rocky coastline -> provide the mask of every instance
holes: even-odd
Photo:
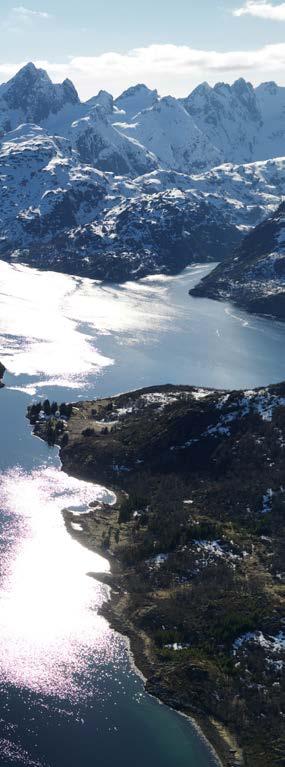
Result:
[[[285,321],[285,270],[284,247],[284,221],[285,205],[283,202],[276,211],[246,236],[230,257],[220,264],[196,286],[190,290],[190,295],[224,301],[230,301],[242,309],[248,312],[274,318],[280,321]]]

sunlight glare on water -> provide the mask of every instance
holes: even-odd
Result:
[[[43,386],[50,379],[53,384],[72,387],[74,381],[76,389],[83,374],[91,371],[95,373],[106,366],[111,365],[113,361],[98,352],[87,333],[77,333],[77,319],[71,320],[65,315],[64,306],[65,302],[73,292],[77,290],[78,282],[76,278],[50,273],[39,272],[23,266],[12,266],[0,261],[0,284],[6,288],[1,292],[0,355],[10,372],[16,374],[38,375],[45,373],[46,377]],[[77,382],[72,380],[77,376]]]
[[[0,261],[0,283],[4,289],[0,295],[2,308],[0,323],[0,358],[13,375],[43,376],[37,383],[37,388],[41,389],[48,385],[78,389],[83,385],[88,375],[96,375],[115,362],[113,358],[97,350],[100,337],[115,334],[122,334],[122,341],[126,346],[158,340],[155,336],[161,328],[172,331],[177,317],[177,306],[171,304],[168,297],[169,284],[173,278],[160,276],[118,286],[108,286],[89,280],[48,272],[37,271],[21,265],[12,266]],[[16,387],[33,396],[36,392],[34,383],[26,383],[25,387]],[[203,266],[198,272],[203,273]]]
[[[106,560],[82,547],[67,534],[61,513],[61,508],[86,508],[91,501],[112,497],[101,488],[70,478],[53,467],[43,468],[30,473],[16,468],[2,476],[0,502],[14,525],[15,514],[19,533],[15,537],[13,551],[7,551],[7,568],[1,591],[0,612],[0,658],[1,678],[10,683],[39,691],[71,696],[79,693],[74,676],[78,676],[93,648],[101,655],[111,652],[110,631],[106,622],[95,613],[106,597],[106,588],[91,578],[86,577],[87,572],[105,572],[110,569]]]
[[[32,396],[48,397],[59,402],[93,398],[165,382],[234,388],[258,386],[285,378],[285,361],[279,350],[284,346],[284,324],[250,316],[225,303],[190,298],[187,291],[212,268],[208,265],[193,266],[177,277],[153,276],[137,282],[111,286],[71,276],[42,272],[19,265],[0,263],[0,360],[7,366],[6,385],[0,396],[2,443],[0,486],[1,533],[0,540],[1,587],[0,594],[0,686],[1,702],[0,767],[93,767],[98,763],[101,767],[155,764],[165,767],[205,767],[217,764],[212,752],[188,722],[143,693],[143,683],[130,667],[125,640],[110,629],[98,610],[108,595],[107,588],[87,574],[110,569],[107,561],[84,548],[66,533],[62,508],[85,511],[92,500],[106,498],[106,490],[68,477],[59,468],[58,452],[32,436],[24,414]],[[74,533],[81,534],[74,521]]]

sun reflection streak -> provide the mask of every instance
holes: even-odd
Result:
[[[0,282],[5,288],[5,292],[0,293],[2,310],[0,320],[0,356],[9,371],[15,375],[41,376],[44,380],[39,382],[39,386],[54,385],[76,388],[83,385],[91,374],[97,374],[115,363],[112,357],[101,354],[97,347],[98,339],[103,335],[127,333],[134,334],[133,343],[138,343],[138,333],[142,342],[145,332],[152,333],[167,325],[171,330],[175,315],[175,310],[168,301],[168,278],[142,279],[138,284],[129,282],[124,285],[105,286],[89,279],[79,280],[73,276],[40,271],[21,265],[11,265],[0,261]],[[33,395],[35,389],[32,385],[31,392],[27,386],[24,391]]]
[[[87,572],[106,572],[109,568],[107,561],[82,547],[66,534],[63,518],[60,512],[62,508],[75,507],[84,510],[92,500],[106,498],[107,490],[68,477],[57,469],[44,467],[31,473],[18,469],[14,469],[2,475],[0,502],[10,516],[12,525],[15,518],[15,538],[13,551],[4,556],[4,574],[1,592],[0,613],[0,674],[3,681],[40,692],[72,697],[82,693],[88,684],[88,673],[84,684],[78,682],[79,675],[92,662],[107,660],[114,649],[114,642],[109,641],[112,633],[104,619],[98,616],[97,611],[107,595],[106,588],[87,576]],[[19,536],[19,516],[24,529]]]

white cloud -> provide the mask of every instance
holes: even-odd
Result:
[[[7,16],[0,23],[0,27],[10,33],[19,33],[21,34],[37,22],[44,21],[52,19],[52,17],[49,13],[42,11],[32,10],[23,6],[17,6],[12,8]]]
[[[144,48],[136,48],[125,54],[110,52],[94,57],[75,57],[70,60],[68,65],[59,65],[55,68],[59,71],[64,70],[68,66],[71,71],[78,72],[87,77],[92,77],[96,73],[105,76],[111,73],[114,78],[126,74],[138,76],[143,72],[147,74],[156,73],[167,73],[186,74],[198,69],[217,72],[247,70],[269,68],[273,70],[280,66],[285,66],[285,43],[268,45],[256,50],[220,52],[196,49],[185,46],[177,46],[169,44],[161,45],[154,45]]]
[[[23,6],[17,6],[12,8],[6,17],[0,23],[0,29],[10,34],[22,37],[29,30],[38,22],[45,21],[53,18],[49,13],[42,11],[32,10]]]
[[[285,43],[267,45],[254,50],[221,52],[191,48],[187,46],[165,45],[153,45],[143,48],[133,49],[125,53],[109,52],[94,57],[71,57],[64,63],[55,63],[48,61],[35,61],[36,65],[47,70],[52,79],[57,81],[69,77],[74,83],[83,99],[94,95],[101,87],[117,95],[126,87],[138,82],[145,82],[151,87],[157,87],[162,94],[185,95],[200,82],[206,79],[212,84],[220,78],[231,82],[242,75],[255,83],[276,77],[285,85]],[[19,64],[0,64],[0,79],[4,80],[13,75],[26,61]]]
[[[265,0],[260,0],[256,2],[253,0],[248,0],[242,7],[238,8],[233,11],[233,16],[240,17],[244,15],[248,15],[259,18],[280,21],[285,21],[285,1],[278,5],[273,5]]]
[[[51,18],[50,13],[34,10],[29,9],[23,6],[18,6],[13,8],[12,7],[12,12],[16,15],[25,19],[33,19],[37,18],[42,19],[47,19]]]

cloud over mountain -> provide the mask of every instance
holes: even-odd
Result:
[[[135,82],[145,82],[152,88],[158,86],[161,93],[168,96],[169,92],[182,96],[200,81],[206,80],[214,84],[220,74],[221,79],[233,80],[236,74],[247,77],[256,82],[275,78],[284,83],[285,59],[285,42],[268,44],[257,48],[252,47],[247,50],[232,50],[224,51],[200,49],[184,45],[164,44],[153,44],[149,46],[131,49],[123,53],[111,51],[94,56],[74,56],[61,63],[36,59],[36,65],[46,70],[51,78],[57,80],[68,78],[74,82],[81,96],[87,99],[103,87],[107,91],[119,94]],[[13,75],[25,62],[18,63],[10,62],[0,65],[0,79],[5,80]]]

